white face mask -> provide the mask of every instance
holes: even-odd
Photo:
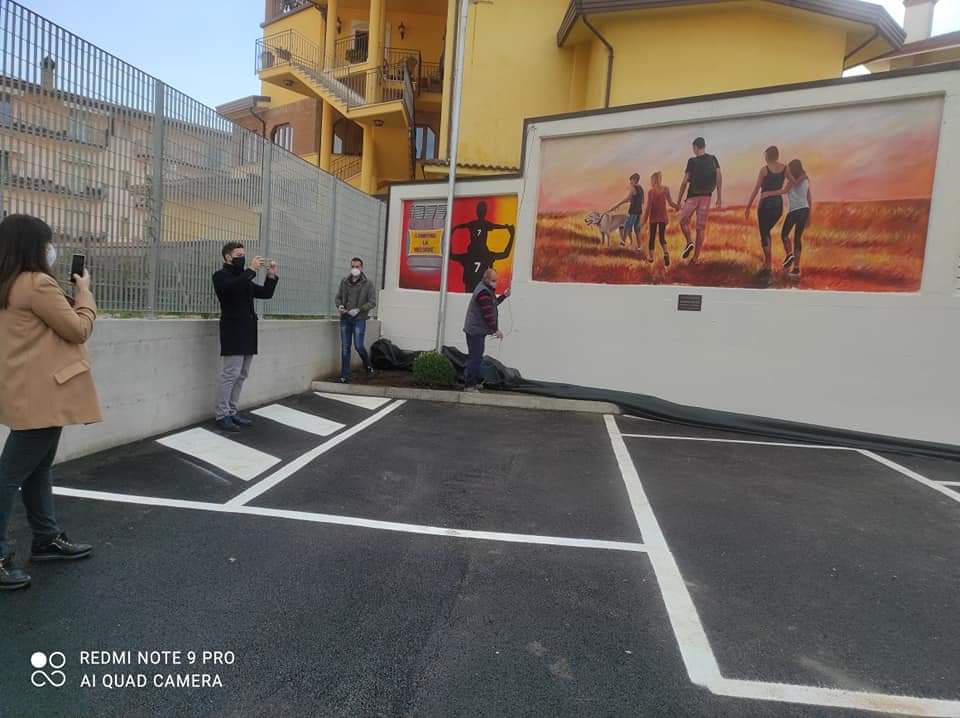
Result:
[[[350,272],[351,276],[355,277],[355,278],[360,276],[361,272],[362,271],[358,268],[351,268]]]
[[[48,246],[46,252],[46,258],[48,267],[53,268],[56,262],[58,256],[56,248],[52,244]]]

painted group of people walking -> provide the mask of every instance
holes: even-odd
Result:
[[[654,263],[657,241],[661,248],[664,267],[669,267],[671,262],[666,237],[666,227],[669,222],[668,207],[679,213],[679,226],[686,242],[681,257],[695,264],[699,262],[704,247],[710,210],[723,208],[723,176],[718,158],[706,152],[705,138],[699,137],[693,141],[693,156],[688,160],[677,199],[673,199],[670,188],[664,184],[662,173],[658,171],[651,175],[649,192],[645,195],[639,174],[635,173],[629,177],[630,190],[626,197],[607,211],[608,215],[624,205],[629,206],[622,227],[622,245],[627,246],[635,238],[635,246],[647,262]],[[784,195],[790,207],[780,232],[785,254],[782,265],[792,279],[799,279],[801,274],[802,237],[809,223],[813,204],[809,178],[800,159],[795,159],[786,164],[781,163],[779,149],[773,145],[764,152],[765,164],[761,169],[745,210],[745,217],[749,218],[752,207],[759,195],[757,217],[763,260],[761,273],[769,275],[772,271],[771,234],[784,213]],[[648,239],[643,236],[644,228],[649,232]]]

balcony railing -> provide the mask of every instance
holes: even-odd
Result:
[[[339,77],[338,81],[350,90],[347,103],[349,108],[398,101],[402,101],[411,124],[414,116],[414,96],[412,80],[405,64],[400,65],[383,67]],[[400,80],[392,79],[399,76]]]
[[[369,40],[368,36],[363,35],[359,36],[353,36],[342,39],[336,42],[333,57],[333,66],[327,69],[334,70],[356,64],[362,64],[367,61],[369,49]]]
[[[46,178],[27,176],[6,172],[0,172],[0,185],[11,188],[87,199],[102,200],[104,195],[104,189],[103,185],[77,183],[72,186],[67,186]]]
[[[6,129],[37,137],[65,142],[72,142],[93,147],[103,148],[107,146],[108,131],[91,127],[85,126],[68,129],[56,129],[43,125],[26,122],[16,118],[12,115],[0,112],[0,129]]]
[[[333,155],[331,162],[331,167],[330,172],[338,178],[345,181],[359,174],[362,169],[362,155]]]
[[[420,77],[417,88],[418,93],[423,92],[431,92],[438,93],[442,92],[443,80],[443,64],[438,62],[421,62]]]
[[[257,40],[256,70],[258,73],[277,67],[296,65],[318,71],[322,69],[323,55],[323,46],[315,43],[294,30],[287,30]]]
[[[419,86],[420,51],[387,48],[382,66],[361,72],[350,72],[350,66],[367,55],[368,48],[362,38],[348,38],[337,43],[334,55],[347,63],[339,69],[323,68],[324,58],[323,47],[309,40],[296,31],[288,30],[268,36],[257,41],[256,69],[258,73],[273,68],[287,66],[295,68],[308,76],[311,81],[323,86],[338,97],[350,108],[402,100],[409,122],[413,122],[415,107],[415,83]]]
[[[267,0],[265,11],[265,22],[270,22],[297,11],[315,4],[309,0]]]
[[[385,52],[384,68],[389,80],[398,81],[403,81],[403,74],[400,68],[405,65],[412,81],[417,82],[420,76],[422,61],[421,51],[412,49],[387,48]]]

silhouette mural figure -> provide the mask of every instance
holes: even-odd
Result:
[[[513,248],[515,237],[515,225],[494,224],[486,220],[488,208],[486,202],[480,201],[476,207],[477,219],[467,223],[455,226],[452,231],[452,235],[461,230],[468,230],[470,234],[470,243],[465,253],[451,254],[451,259],[461,264],[464,271],[464,284],[466,292],[473,292],[481,281],[485,272],[497,261],[509,258]],[[489,233],[495,230],[505,230],[509,232],[509,240],[505,249],[500,252],[490,250],[487,243]]]

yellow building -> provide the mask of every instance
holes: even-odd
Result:
[[[846,70],[901,48],[905,32],[879,5],[855,0],[486,0],[472,3],[466,32],[459,175],[499,174],[519,170],[523,120],[528,117],[595,110],[601,108],[838,77]],[[390,182],[443,177],[447,174],[452,62],[455,52],[457,0],[267,0],[263,36],[257,47],[257,70],[262,82],[261,96],[236,101],[217,108],[231,119],[260,132],[369,193],[382,194]]]

